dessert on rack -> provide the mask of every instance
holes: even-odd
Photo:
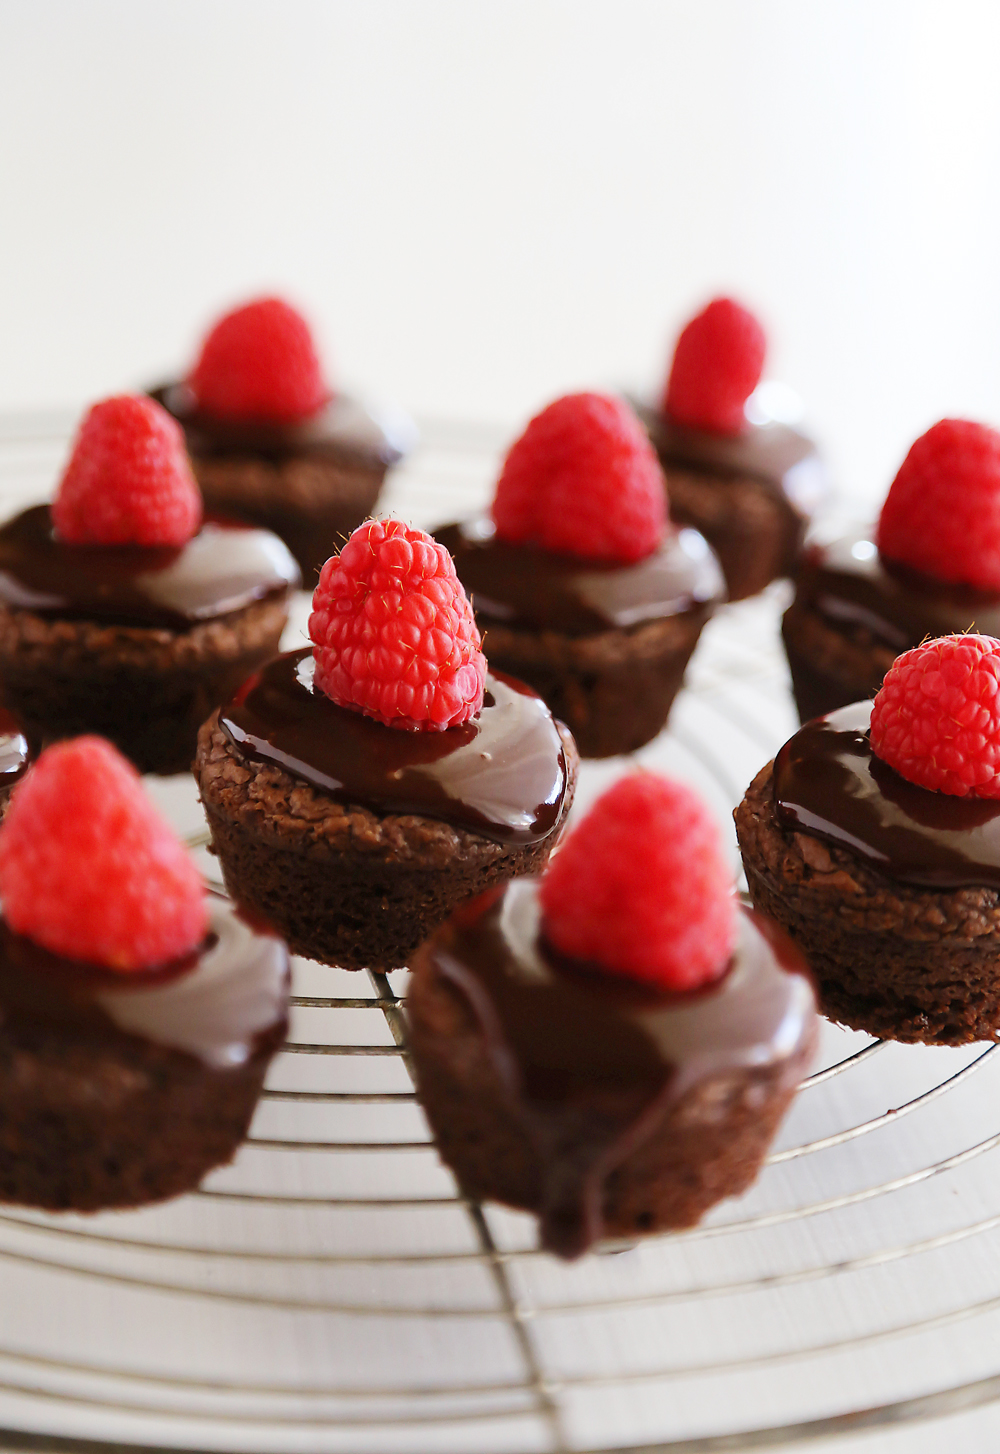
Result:
[[[600,1241],[690,1226],[721,1198],[741,1193],[753,1180],[814,1051],[817,1031],[813,990],[799,953],[768,919],[737,906],[715,823],[689,788],[645,772],[619,779],[578,825],[542,876],[516,879],[463,906],[424,944],[414,961],[407,1001],[418,1093],[445,1159],[465,1193],[537,1212],[543,1248],[573,1258]]]
[[[471,608],[447,551],[425,533],[391,520],[363,524],[322,570],[309,621],[312,647],[280,656],[255,674],[203,725],[194,769],[228,891],[274,923],[296,953],[346,968],[399,968],[459,902],[506,878],[542,868],[558,839],[573,797],[578,759],[571,735],[530,687],[488,668]]]
[[[868,525],[820,533],[808,544],[800,567],[794,601],[783,617],[782,632],[801,721],[805,721],[874,695],[897,655],[930,637],[973,629],[1000,636],[1000,433],[978,422],[944,418],[914,442],[891,485],[875,529]]]
[[[694,529],[675,530],[667,518],[662,471],[633,411],[620,399],[591,393],[560,397],[537,415],[507,452],[489,515],[439,528],[434,535],[452,554],[458,576],[471,596],[492,665],[529,683],[570,728],[583,757],[602,757],[636,750],[662,730],[699,635],[725,591],[719,564],[705,540]]]
[[[183,426],[187,448],[208,509],[275,531],[289,546],[299,563],[307,587],[312,588],[321,565],[349,533],[373,511],[386,474],[412,444],[414,431],[409,421],[381,419],[357,399],[329,386],[307,321],[281,298],[265,297],[236,308],[217,321],[202,342],[199,356],[185,379],[159,387],[152,393]]]
[[[805,724],[753,781],[735,818],[752,901],[779,922],[799,946],[816,976],[821,1010],[832,1019],[883,1038],[951,1045],[996,1037],[1000,1030],[1000,640],[979,635],[952,635],[928,641],[897,658],[874,701],[857,703]]]
[[[92,732],[112,740],[142,771],[173,774],[189,767],[200,723],[258,665],[274,654],[287,618],[289,596],[301,577],[285,545],[271,532],[230,522],[203,520],[202,501],[186,457],[179,426],[149,397],[119,396],[96,403],[82,421],[53,502],[31,507],[0,526],[0,696],[30,740],[40,742]]]
[[[828,494],[827,474],[813,442],[781,420],[770,418],[752,397],[760,382],[766,351],[765,331],[752,313],[730,298],[716,298],[687,324],[678,338],[666,386],[658,406],[641,410],[665,473],[672,517],[680,524],[696,527],[708,540],[720,558],[731,601],[760,592],[770,581],[794,573],[807,523]]]
[[[206,893],[186,851],[148,801],[134,769],[105,741],[91,736],[59,744],[45,750],[14,790],[0,836],[0,1200],[55,1210],[93,1211],[158,1201],[193,1189],[209,1170],[230,1160],[246,1133],[270,1060],[286,1036],[289,956],[281,940],[249,923],[230,903]]]

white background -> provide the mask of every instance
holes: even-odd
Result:
[[[221,307],[262,289],[283,289],[312,312],[335,376],[425,413],[476,416],[514,427],[554,394],[580,386],[659,383],[676,326],[714,291],[733,290],[761,313],[772,335],[769,370],[796,388],[847,492],[879,499],[912,437],[947,412],[1000,421],[1000,295],[998,186],[1000,7],[987,0],[444,0],[0,0],[0,405],[70,404],[155,379],[188,363],[202,328]]]

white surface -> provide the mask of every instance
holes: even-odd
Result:
[[[0,405],[74,404],[155,379],[188,363],[200,331],[222,306],[267,286],[287,290],[315,314],[336,375],[424,413],[497,419],[512,427],[552,396],[575,387],[659,383],[676,326],[715,290],[735,290],[768,320],[773,344],[769,371],[796,388],[846,490],[878,499],[915,435],[948,412],[1000,422],[1000,272],[996,269],[1000,10],[991,0],[576,0],[173,0],[167,5],[121,0],[0,0]]]

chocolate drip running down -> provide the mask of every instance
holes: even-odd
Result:
[[[487,674],[484,705],[477,718],[443,732],[398,730],[335,703],[314,685],[312,651],[307,649],[279,656],[256,674],[220,713],[221,728],[242,757],[281,768],[341,802],[364,806],[379,814],[416,814],[444,821],[503,844],[532,843],[549,836],[558,822],[567,785],[567,768],[561,740],[545,703],[527,686],[498,674]]]
[[[657,1129],[667,1108],[703,1081],[788,1062],[791,1077],[797,1073],[798,1057],[813,1031],[814,998],[801,961],[788,944],[772,939],[767,922],[747,909],[740,914],[739,940],[731,966],[718,984],[694,993],[667,993],[588,967],[569,964],[546,951],[540,938],[541,914],[535,882],[520,879],[453,916],[448,937],[428,947],[434,965],[464,998],[478,1023],[487,1054],[537,1151],[542,1172],[541,1241],[544,1248],[564,1257],[576,1257],[602,1237],[603,1186],[610,1173]]]
[[[859,703],[807,724],[780,749],[773,768],[774,800],[778,822],[851,851],[893,880],[925,887],[950,888],[986,886],[1000,891],[1000,800],[958,796],[935,792],[910,783],[873,754],[868,734],[872,704]]]
[[[433,533],[453,557],[457,574],[471,597],[478,618],[516,629],[557,631],[570,636],[584,636],[615,628],[625,629],[710,606],[724,598],[725,587],[718,561],[702,536],[690,528],[669,535],[651,556],[632,564],[587,561],[497,539],[493,522],[485,516],[466,522],[444,526]]]
[[[151,389],[150,393],[184,428],[187,447],[192,456],[250,456],[277,462],[302,455],[385,467],[397,463],[412,446],[414,430],[408,421],[393,428],[357,400],[338,392],[316,413],[300,421],[280,422],[257,419],[225,419],[199,409],[193,392],[181,381]]]
[[[274,934],[254,931],[233,906],[214,895],[210,900],[210,935],[207,944],[185,958],[161,969],[124,974],[63,958],[16,934],[0,919],[0,1018],[6,1023],[29,1022],[75,1026],[90,1040],[127,1034],[188,1054],[220,1072],[244,1064],[261,1047],[277,1048],[286,1034],[289,964],[286,946]]]
[[[299,586],[300,572],[286,545],[271,532],[229,522],[206,521],[199,532],[182,547],[101,546],[68,544],[54,534],[48,505],[29,508],[0,527],[0,602],[12,608],[27,610],[44,617],[183,631],[200,622],[216,619]]]
[[[873,527],[856,527],[830,541],[814,540],[807,545],[797,583],[797,604],[806,604],[838,629],[862,628],[895,653],[919,644],[925,637],[975,630],[989,635],[1000,636],[1000,597],[960,585],[941,582],[901,564],[885,560],[878,552]]]

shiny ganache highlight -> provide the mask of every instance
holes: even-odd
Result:
[[[363,806],[379,814],[416,814],[444,821],[502,844],[531,843],[547,837],[557,824],[567,786],[567,768],[561,740],[550,712],[532,689],[500,674],[487,674],[483,709],[475,719],[442,732],[397,730],[333,702],[313,683],[314,664],[311,649],[281,655],[252,677],[218,716],[221,728],[240,757],[279,767],[341,803]]]
[[[0,708],[0,803],[4,800],[8,792],[23,775],[29,766],[32,754],[28,741],[16,718],[4,708]]]
[[[831,540],[814,540],[807,545],[797,582],[797,604],[804,604],[840,631],[861,630],[897,653],[916,645],[926,638],[973,630],[990,635],[1000,635],[1000,596],[937,580],[900,563],[883,558],[876,547],[874,529],[858,525]]]
[[[851,852],[891,879],[918,886],[948,889],[979,886],[1000,890],[1000,801],[938,793],[908,782],[874,754],[868,737],[872,703],[858,703],[807,724],[781,748],[775,760],[773,775],[774,808],[782,827],[807,833]]]
[[[665,1111],[700,1083],[787,1063],[789,1080],[797,1076],[800,1054],[813,1033],[814,996],[799,956],[752,909],[740,912],[738,945],[724,978],[704,990],[682,993],[662,991],[555,956],[545,945],[536,882],[521,879],[483,897],[459,912],[423,952],[463,997],[479,1026],[487,1055],[538,1152],[544,1181],[540,1214],[542,1246],[562,1256],[577,1256],[602,1237],[603,1184],[611,1172],[655,1131]]]
[[[181,547],[111,546],[75,545],[61,541],[53,529],[48,505],[36,505],[0,526],[0,604],[55,619],[96,620],[112,624],[184,631],[201,622],[216,619],[298,586],[301,573],[286,546],[272,532],[225,521],[206,521],[197,535]]]
[[[220,1072],[243,1064],[261,1048],[277,1049],[286,1034],[289,964],[286,946],[273,934],[254,930],[233,906],[213,894],[210,900],[210,932],[206,943],[176,963],[128,975],[57,956],[0,922],[0,1019],[8,1023],[73,1025],[92,1040],[124,1033],[187,1054]]]
[[[498,539],[492,521],[486,516],[436,529],[435,538],[452,554],[457,574],[472,599],[477,618],[486,625],[491,621],[515,629],[558,631],[569,636],[582,636],[617,628],[626,629],[679,614],[709,608],[724,596],[724,584],[718,562],[704,538],[691,528],[667,534],[660,547],[645,559],[630,565],[588,561]]]

